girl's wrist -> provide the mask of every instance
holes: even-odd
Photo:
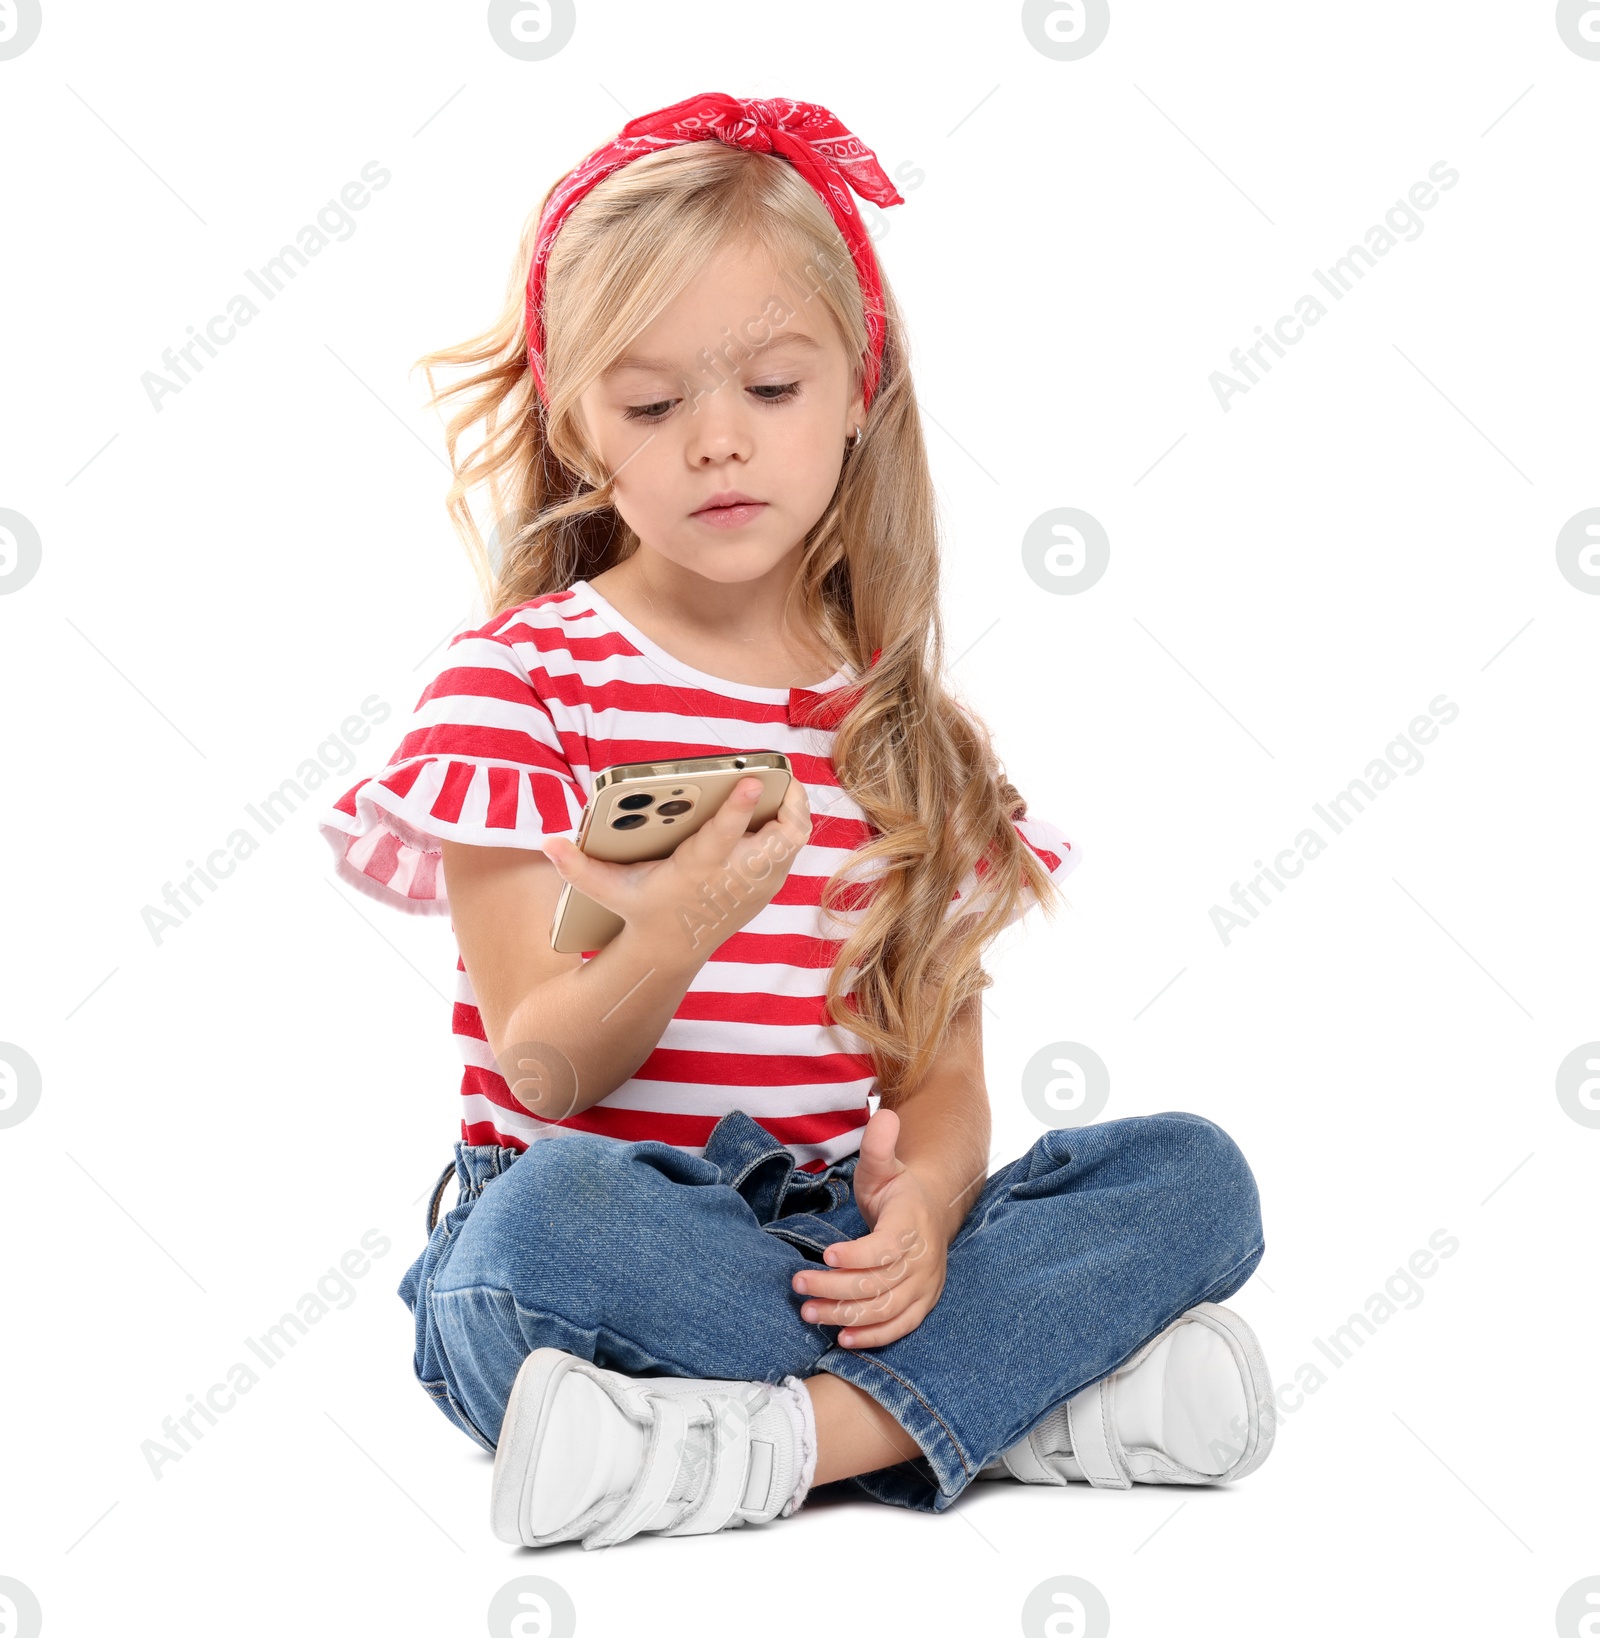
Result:
[[[685,987],[705,964],[715,948],[702,940],[697,943],[683,926],[625,920],[624,928],[604,949],[615,950],[648,972],[660,972],[682,981]]]

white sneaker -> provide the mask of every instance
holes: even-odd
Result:
[[[1129,1489],[1133,1483],[1227,1484],[1254,1470],[1266,1459],[1274,1440],[1276,1409],[1263,1351],[1251,1328],[1233,1311],[1211,1302],[1192,1308],[1141,1348],[1121,1369],[1052,1409],[1028,1434],[978,1473],[980,1479],[1016,1478],[1031,1483],[1062,1485],[1075,1480],[1099,1487]]]
[[[504,1542],[538,1547],[577,1538],[586,1550],[614,1545],[640,1532],[674,1535],[706,1533],[791,1515],[803,1498],[815,1467],[815,1436],[807,1392],[796,1376],[774,1383],[654,1376],[627,1376],[560,1349],[545,1347],[530,1352],[512,1386],[496,1451],[491,1494],[491,1529]]]

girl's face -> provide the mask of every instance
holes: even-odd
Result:
[[[591,441],[614,476],[616,507],[644,545],[687,571],[724,584],[756,580],[778,566],[820,518],[836,488],[848,440],[865,415],[842,338],[819,301],[796,308],[771,256],[760,247],[735,244],[724,248],[579,400]],[[715,506],[733,495],[754,504]]]

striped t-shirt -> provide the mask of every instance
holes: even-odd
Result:
[[[385,769],[351,788],[320,820],[344,882],[409,913],[448,913],[440,842],[537,848],[549,834],[574,841],[596,776],[611,766],[748,750],[782,751],[806,789],[813,828],[774,899],[711,953],[647,1059],[609,1095],[559,1122],[537,1116],[518,1100],[496,1065],[459,952],[452,1028],[463,1060],[461,1141],[515,1147],[574,1128],[628,1141],[655,1139],[699,1153],[720,1116],[740,1108],[793,1153],[801,1170],[817,1171],[857,1150],[876,1085],[870,1053],[861,1037],[827,1019],[823,1000],[828,974],[858,909],[840,909],[826,920],[819,901],[823,884],[852,851],[878,833],[834,776],[830,717],[860,674],[847,666],[811,689],[763,687],[720,679],[679,661],[630,623],[587,580],[533,599],[454,639]],[[1061,830],[1029,815],[1014,824],[1055,880],[1074,869],[1079,854]],[[952,915],[973,908],[977,876],[971,872],[950,905]]]

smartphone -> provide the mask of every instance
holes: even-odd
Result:
[[[741,778],[760,778],[763,789],[750,818],[746,833],[760,828],[777,814],[793,774],[787,756],[775,751],[747,751],[650,763],[616,765],[600,773],[585,808],[576,846],[592,858],[615,863],[633,863],[664,858],[717,811]],[[551,926],[551,945],[559,953],[581,953],[599,950],[623,929],[625,920],[567,884],[563,885]]]

